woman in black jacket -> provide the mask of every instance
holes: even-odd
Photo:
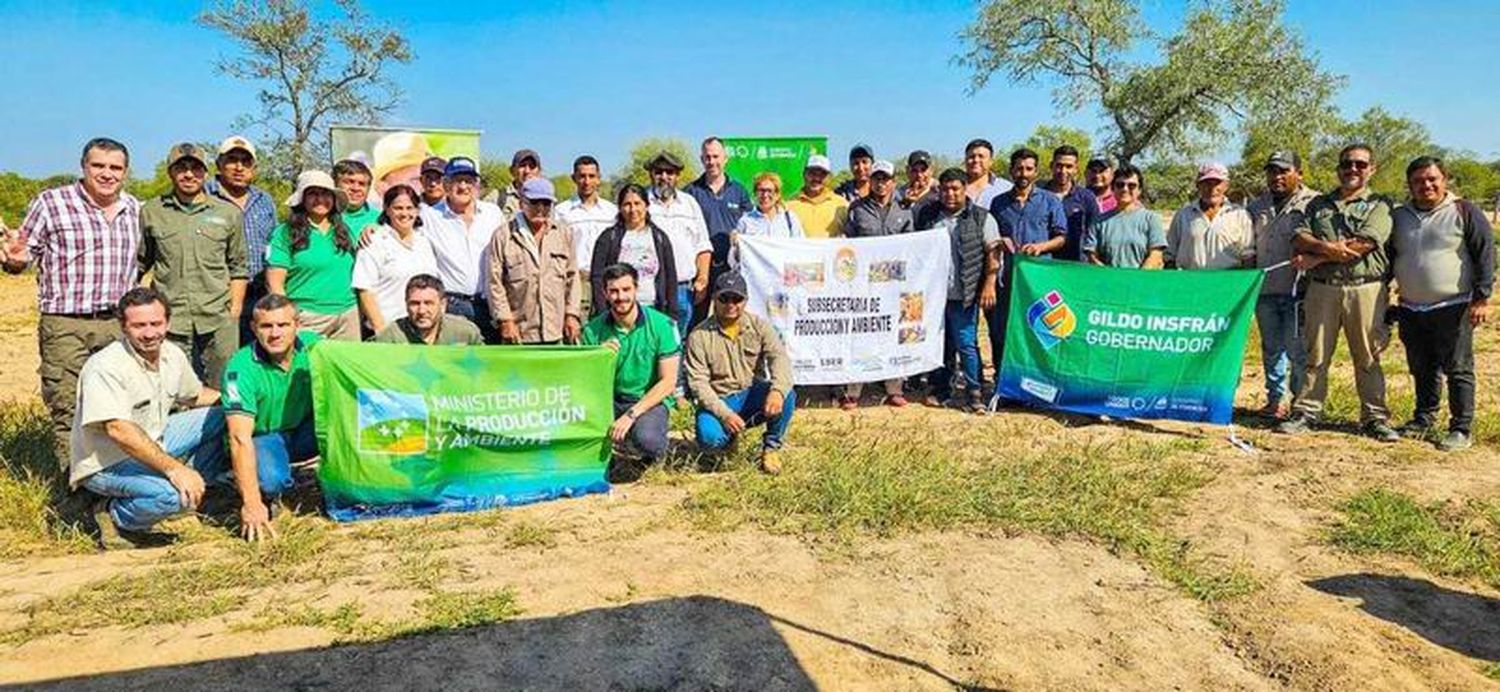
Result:
[[[634,267],[639,275],[638,299],[677,321],[679,312],[676,295],[677,280],[671,243],[664,231],[650,221],[646,191],[641,185],[627,184],[618,191],[616,198],[618,213],[616,223],[601,233],[594,246],[591,267],[599,269],[591,273],[592,294],[591,317],[603,312],[609,307],[602,277],[602,268],[618,263],[626,263]]]

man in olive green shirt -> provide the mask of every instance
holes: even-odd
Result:
[[[168,172],[174,189],[143,204],[140,215],[142,239],[138,259],[142,273],[151,272],[154,287],[165,296],[174,315],[168,337],[188,354],[196,375],[204,382],[218,383],[226,363],[239,347],[239,320],[248,280],[248,263],[241,210],[205,192],[207,176],[207,153],[200,147],[189,142],[172,146],[167,158]]]
[[[1385,384],[1379,357],[1389,337],[1384,318],[1388,301],[1385,246],[1392,230],[1392,207],[1388,200],[1368,189],[1369,182],[1377,170],[1370,147],[1356,143],[1341,150],[1338,165],[1339,188],[1310,201],[1293,235],[1293,266],[1306,271],[1310,279],[1304,302],[1304,329],[1307,354],[1307,377],[1293,407],[1292,416],[1278,427],[1279,432],[1294,434],[1307,431],[1321,412],[1327,395],[1329,367],[1341,332],[1345,334],[1355,369],[1356,386],[1361,403],[1361,423],[1365,434],[1384,442],[1396,442],[1400,437],[1390,425],[1385,398]]]
[[[760,465],[763,471],[774,475],[781,471],[779,452],[795,408],[795,392],[792,385],[790,359],[785,346],[769,322],[746,311],[747,284],[738,272],[728,272],[717,277],[714,289],[713,316],[699,323],[689,335],[687,350],[688,388],[700,407],[694,423],[699,446],[712,450],[730,446],[746,428],[765,423]]]
[[[371,341],[381,343],[403,343],[433,345],[483,345],[483,338],[474,323],[462,317],[446,314],[447,299],[443,283],[438,277],[426,274],[418,274],[409,280],[406,287],[407,315],[387,324]]]

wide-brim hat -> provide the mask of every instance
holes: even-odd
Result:
[[[302,171],[297,177],[295,190],[285,201],[287,207],[296,207],[302,204],[304,194],[306,190],[316,188],[324,189],[333,193],[336,199],[337,208],[342,209],[348,206],[348,200],[346,195],[338,189],[332,177],[326,172],[319,170]]]

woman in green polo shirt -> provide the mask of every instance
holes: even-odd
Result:
[[[351,286],[356,244],[340,213],[346,205],[343,193],[338,191],[331,177],[323,171],[311,170],[298,174],[296,191],[285,201],[291,210],[287,221],[277,226],[270,237],[267,258],[266,280],[269,292],[284,295],[298,305],[301,327],[329,338],[353,341],[360,341],[360,328],[355,294]]]

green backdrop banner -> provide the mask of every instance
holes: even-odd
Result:
[[[777,173],[782,180],[783,197],[789,199],[795,196],[802,186],[802,173],[808,158],[814,154],[827,154],[827,137],[771,137],[767,138],[725,137],[723,141],[729,157],[726,167],[727,176],[744,186],[747,191],[752,190],[753,178],[760,173],[768,171]]]
[[[605,474],[610,451],[606,433],[613,420],[611,388],[614,355],[604,348],[424,346],[323,341],[310,351],[317,437],[321,455],[319,478],[330,515],[341,521],[380,516],[475,510],[608,490]]]
[[[1164,418],[1223,424],[1231,422],[1235,391],[1240,375],[1247,335],[1263,276],[1261,270],[1159,271],[1114,268],[1020,258],[1015,268],[999,388],[1002,396],[1029,403],[1081,413],[1129,418]]]

